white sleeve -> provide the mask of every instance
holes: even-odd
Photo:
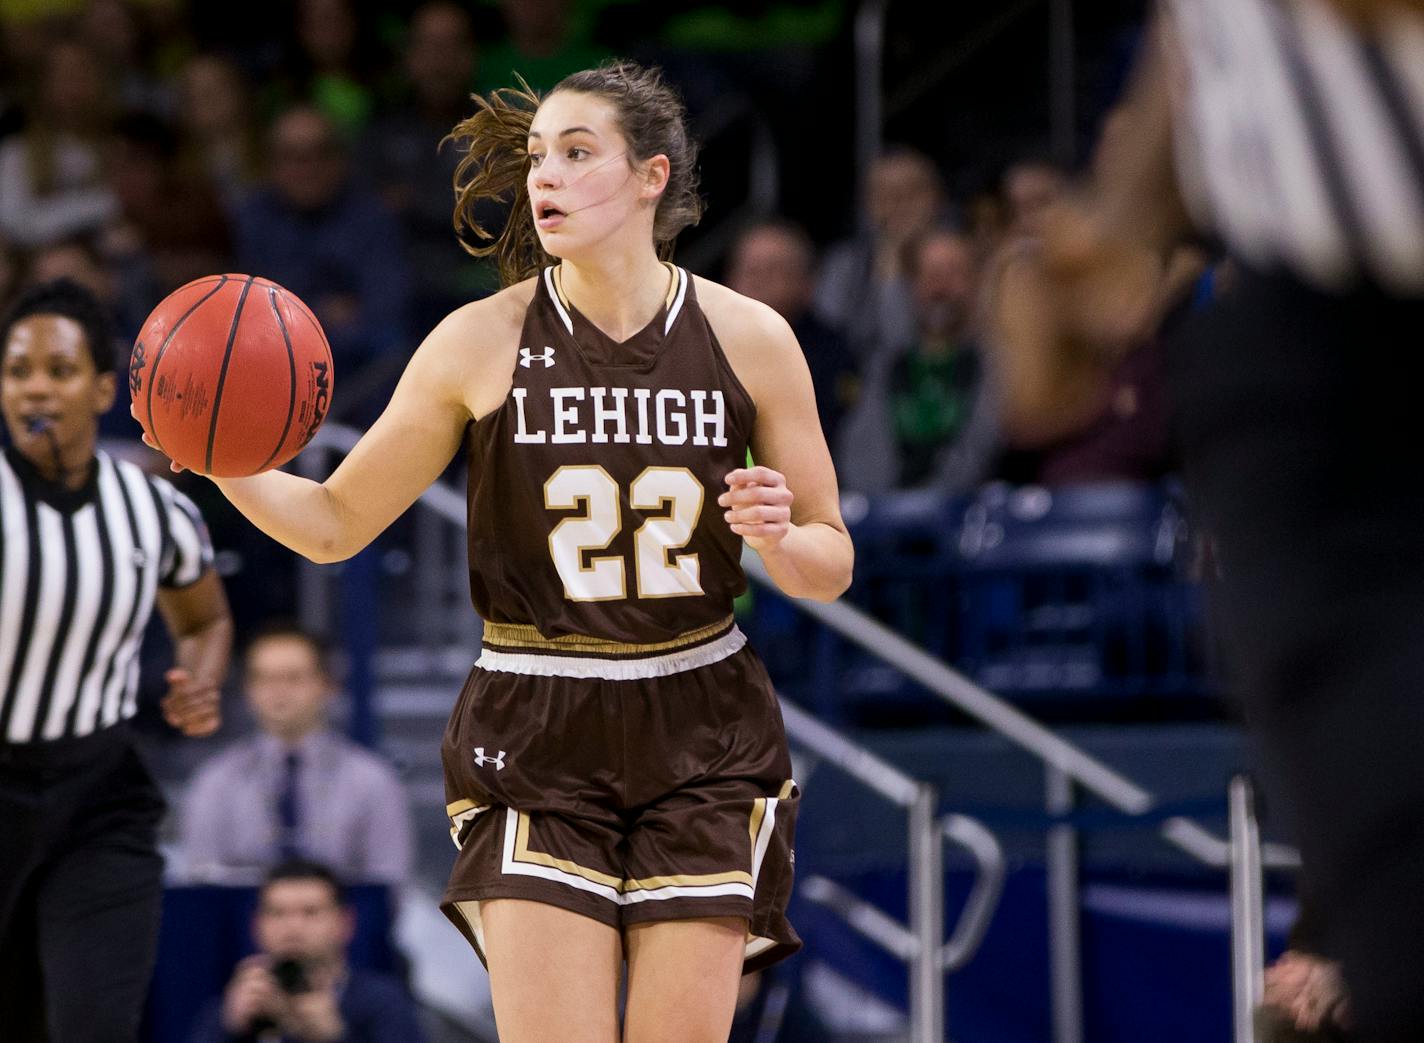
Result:
[[[162,571],[159,579],[162,586],[172,588],[184,587],[194,582],[213,564],[213,551],[208,531],[199,511],[189,498],[165,481],[159,480],[155,484],[160,493],[166,520],[167,542],[163,549]]]

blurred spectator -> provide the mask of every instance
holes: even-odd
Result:
[[[199,54],[185,64],[179,78],[179,121],[185,160],[192,173],[207,176],[229,210],[234,209],[260,177],[260,136],[252,116],[250,94],[241,72],[233,62],[217,54]]]
[[[113,317],[120,348],[116,353],[121,381],[126,378],[129,346],[155,302],[151,277],[145,267],[113,266],[107,263],[93,240],[88,237],[75,237],[40,249],[30,256],[26,283],[34,284],[60,278],[69,278],[84,286],[98,297]],[[120,411],[127,417],[129,408],[125,404]]]
[[[76,237],[34,251],[29,259],[27,284],[33,285],[59,279],[69,279],[78,283],[97,297],[112,314],[114,310],[115,296],[113,280],[91,240],[81,237]]]
[[[1171,431],[1170,400],[1166,384],[1166,340],[1192,304],[1192,295],[1208,265],[1206,255],[1196,248],[1177,248],[1160,280],[1148,325],[1131,338],[1139,346],[1126,352],[1106,384],[1096,406],[1071,426],[1071,430],[1046,443],[1020,441],[1016,449],[1003,457],[999,476],[1015,482],[1055,485],[1111,480],[1153,481],[1176,471],[1178,459]]]
[[[988,187],[974,195],[967,208],[971,233],[979,256],[987,257],[1000,247],[1006,238],[1037,235],[1043,215],[1048,206],[1060,198],[1068,185],[1067,173],[1051,160],[1037,156],[1026,156],[1001,167]]]
[[[96,55],[76,42],[58,42],[47,51],[42,62],[36,104],[26,112],[25,130],[0,141],[0,231],[19,247],[36,247],[99,228],[117,213],[117,202],[103,180],[102,140],[109,127],[109,91],[102,80]]]
[[[995,414],[980,352],[973,338],[977,274],[973,244],[965,234],[941,228],[923,235],[907,253],[914,329],[910,338],[896,349],[871,360],[857,411],[847,421],[837,457],[842,485],[865,492],[930,485],[949,491],[968,489],[987,477],[999,448]]]
[[[1006,232],[1011,236],[1038,235],[1040,221],[1047,208],[1062,196],[1068,184],[1066,172],[1056,164],[1044,158],[1026,158],[1010,164],[1001,177],[1000,188]]]
[[[71,279],[93,293],[106,308],[114,320],[116,373],[120,388],[126,387],[128,367],[133,341],[138,329],[154,302],[146,278],[134,284],[125,284],[124,273],[115,271],[105,264],[92,241],[81,236],[36,250],[30,258],[26,278],[27,286],[59,279]],[[99,433],[104,439],[137,440],[141,430],[129,411],[128,395],[120,394],[107,412],[99,417]]]
[[[1088,482],[1118,480],[1152,481],[1170,474],[1177,466],[1170,439],[1168,399],[1165,384],[1165,354],[1161,341],[1154,337],[1129,353],[1115,370],[1096,415],[1076,431],[1048,445],[1020,447],[1004,456],[999,476],[1009,481],[1053,486]]]
[[[726,281],[729,288],[771,306],[790,324],[806,356],[813,383],[819,416],[828,444],[832,444],[842,418],[857,392],[857,367],[843,336],[818,319],[810,309],[815,287],[815,257],[813,244],[804,230],[789,221],[774,219],[756,223],[738,235],[731,248]]]
[[[178,139],[172,128],[158,117],[137,112],[119,121],[110,158],[110,182],[120,206],[120,219],[105,233],[104,248],[112,265],[146,269],[153,285],[147,301],[151,304],[190,280],[230,267],[231,243],[228,224],[217,197],[206,179],[187,175],[178,164]]]
[[[860,360],[906,345],[914,336],[912,299],[905,273],[905,250],[912,240],[940,218],[946,204],[940,174],[927,156],[906,147],[891,148],[875,161],[869,174],[867,188],[868,209],[861,232],[853,239],[831,247],[823,263],[815,297],[816,314],[826,323],[844,334]]]
[[[215,998],[199,1018],[191,1037],[192,1043],[255,1043],[258,1039],[323,1043],[418,1043],[423,1038],[412,997],[396,978],[348,965],[348,949],[355,932],[355,918],[339,882],[329,869],[317,863],[290,860],[273,869],[262,886],[251,930],[259,951],[239,962],[221,998]]]
[[[168,117],[174,112],[173,87],[154,74],[150,60],[147,28],[133,4],[124,0],[89,0],[78,26],[80,39],[102,60],[105,81],[112,84],[119,110],[145,112]]]
[[[324,648],[314,636],[294,626],[273,624],[258,632],[248,645],[244,660],[243,681],[248,703],[259,724],[259,734],[236,743],[200,768],[191,782],[181,821],[180,848],[190,877],[226,881],[249,879],[286,857],[320,858],[348,881],[399,884],[409,880],[412,864],[412,832],[406,794],[389,763],[330,729],[327,716],[336,692],[326,667]]]
[[[327,116],[347,142],[353,141],[371,118],[373,103],[372,85],[381,70],[381,55],[374,33],[374,18],[359,18],[353,0],[299,0],[295,8],[294,39],[290,42],[285,74],[276,79],[274,104],[285,105],[301,102],[312,104]]]
[[[363,170],[373,176],[388,206],[400,217],[409,237],[411,266],[417,274],[413,321],[419,331],[430,329],[454,307],[498,289],[497,271],[465,253],[452,231],[452,183],[460,156],[452,143],[442,142],[453,126],[473,109],[470,97],[476,64],[476,48],[469,15],[459,4],[444,0],[422,4],[413,14],[404,59],[408,93],[376,120],[363,145]],[[489,214],[485,223],[490,227],[503,227],[497,215]]]
[[[548,91],[566,76],[578,71],[595,67],[611,53],[595,40],[593,33],[594,16],[598,5],[567,0],[499,0],[507,37],[487,49],[481,62],[479,91],[484,94],[496,88],[514,85],[513,74],[517,72],[536,90]]]
[[[319,317],[331,344],[339,380],[346,375],[332,415],[350,417],[377,400],[383,407],[390,385],[409,353],[406,324],[411,283],[401,227],[375,194],[357,186],[350,177],[346,151],[330,121],[314,107],[300,106],[281,114],[274,125],[269,140],[270,176],[268,187],[254,194],[238,209],[235,224],[239,269],[271,278],[299,295]],[[374,363],[376,367],[356,376],[355,371]]]

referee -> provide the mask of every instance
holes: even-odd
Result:
[[[1011,253],[998,277],[994,318],[1009,423],[1043,434],[1086,412],[1103,393],[1105,372],[1150,303],[1155,271],[1174,242],[1205,232],[1225,244],[1239,273],[1218,304],[1188,325],[1171,349],[1170,374],[1187,482],[1198,517],[1214,536],[1222,571],[1214,605],[1230,669],[1266,762],[1265,787],[1290,812],[1319,919],[1321,950],[1342,960],[1353,1020],[1350,1037],[1373,1043],[1424,1041],[1424,807],[1424,484],[1419,465],[1420,386],[1406,371],[1424,329],[1424,0],[1169,0],[1160,4],[1148,56],[1132,94],[1100,148],[1092,185],[1049,217],[1043,241]]]
[[[62,280],[33,287],[0,324],[0,406],[9,443],[0,455],[0,1037],[8,1043],[116,1043],[135,1039],[156,949],[163,865],[155,835],[165,803],[132,745],[126,722],[136,713],[140,642],[155,601],[175,641],[177,664],[167,675],[164,717],[187,735],[210,735],[219,725],[219,685],[227,670],[233,626],[203,523],[194,506],[168,483],[97,449],[97,423],[117,393],[113,336],[99,303],[77,284]]]

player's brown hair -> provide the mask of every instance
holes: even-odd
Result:
[[[538,239],[527,192],[528,134],[541,99],[517,74],[518,86],[475,96],[476,112],[455,126],[447,139],[466,151],[456,169],[454,225],[466,250],[476,257],[496,256],[503,287],[535,274],[550,261]],[[697,224],[703,211],[696,167],[698,147],[688,131],[686,109],[679,95],[664,79],[660,70],[621,60],[612,60],[566,77],[549,92],[574,91],[603,98],[612,105],[619,129],[627,143],[630,166],[661,154],[669,159],[669,180],[656,209],[654,235],[659,258],[670,259],[676,237],[686,227]],[[497,235],[484,227],[476,217],[476,208],[486,198],[509,205],[505,226]]]

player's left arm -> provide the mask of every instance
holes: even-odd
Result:
[[[811,377],[802,351],[787,322],[768,307],[737,297],[718,324],[718,336],[741,382],[754,400],[757,411],[751,446],[755,465],[730,472],[726,477],[728,488],[718,499],[730,527],[758,552],[778,587],[790,596],[830,601],[842,594],[851,582],[854,552],[841,515],[836,475],[817,413]]]
[[[215,569],[209,566],[195,582],[179,588],[160,588],[156,594],[157,605],[175,645],[175,666],[164,675],[169,687],[161,705],[166,721],[189,736],[206,736],[216,731],[220,723],[220,688],[227,674],[233,640],[233,623],[223,585]]]

